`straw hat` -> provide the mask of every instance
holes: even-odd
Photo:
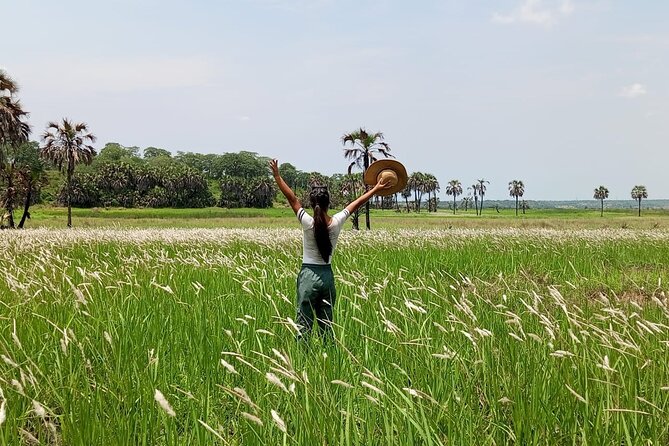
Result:
[[[385,177],[389,179],[389,187],[378,192],[377,195],[386,196],[394,194],[404,189],[406,186],[408,179],[407,173],[405,167],[398,161],[390,159],[384,159],[373,162],[368,168],[364,176],[364,180],[365,184],[372,186],[377,184],[380,179]]]

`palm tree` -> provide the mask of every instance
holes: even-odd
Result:
[[[412,193],[411,188],[409,184],[407,184],[407,186],[401,192],[402,197],[405,199],[407,212],[408,214],[410,211],[408,199],[411,195]]]
[[[447,195],[453,195],[453,213],[456,214],[456,200],[457,196],[461,195],[463,191],[462,186],[460,181],[456,179],[452,179],[448,184],[445,191]]]
[[[478,199],[479,195],[478,190],[479,192],[479,187],[480,187],[478,183],[475,183],[467,189],[472,189],[473,200],[474,199],[476,215],[479,215]]]
[[[462,201],[461,199],[463,206],[464,204],[465,212],[467,212],[469,207],[472,200],[472,197],[468,196],[467,197],[463,197]]]
[[[486,190],[486,188],[485,183],[490,184],[490,182],[482,178],[477,180],[478,184],[478,193],[480,196],[480,208],[479,215],[482,215],[483,206],[484,202],[484,198]]]
[[[419,213],[423,194],[425,191],[425,174],[420,172],[415,172],[410,175],[408,180],[408,184],[409,188],[413,191],[414,195],[414,203],[416,212]]]
[[[2,195],[2,206],[8,219],[8,227],[14,228],[13,212],[16,190],[14,183],[16,152],[19,146],[28,141],[31,127],[24,121],[28,114],[22,108],[20,102],[13,97],[18,91],[18,86],[4,71],[0,69],[0,172],[6,179],[6,187]]]
[[[24,120],[27,116],[27,112],[23,111],[20,102],[13,97],[18,91],[18,85],[2,70],[0,70],[0,162],[2,162],[2,146],[19,144],[27,142],[30,132],[30,126]]]
[[[518,215],[519,201],[518,203],[519,197],[523,197],[524,191],[524,183],[520,180],[512,180],[509,184],[509,190],[510,196],[515,197],[516,201],[516,216]]]
[[[44,145],[41,149],[41,153],[42,157],[54,163],[61,171],[66,173],[66,183],[67,191],[66,198],[68,210],[68,219],[67,226],[72,227],[71,216],[71,186],[72,178],[76,165],[80,163],[90,164],[97,153],[91,145],[96,140],[95,136],[88,131],[88,126],[84,123],[73,123],[67,119],[63,119],[61,124],[50,122],[42,137]]]
[[[609,196],[609,190],[604,186],[599,186],[598,188],[594,189],[594,194],[593,198],[596,199],[600,200],[601,204],[601,209],[600,216],[603,217],[603,203],[605,198],[606,200]]]
[[[648,198],[648,194],[645,186],[641,185],[635,185],[631,192],[631,197],[636,200],[638,201],[638,215],[640,218],[641,214],[641,203],[642,199],[644,199]]]
[[[437,200],[436,193],[440,190],[440,186],[437,178],[433,175],[428,173],[424,175],[423,182],[423,186],[425,191],[428,195],[428,212],[432,211],[437,212]],[[433,199],[429,197],[431,193],[434,195]]]
[[[353,167],[357,166],[363,169],[363,176],[370,164],[376,160],[376,155],[381,154],[385,157],[390,157],[390,148],[388,144],[384,142],[384,136],[381,132],[369,133],[362,127],[353,132],[343,135],[341,139],[344,146],[344,158],[353,160],[349,166],[348,173],[350,174]],[[366,224],[366,228],[370,230],[369,202],[365,203]]]

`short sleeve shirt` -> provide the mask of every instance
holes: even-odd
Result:
[[[309,264],[324,265],[331,264],[332,254],[327,262],[324,261],[318,249],[313,228],[314,224],[313,217],[308,214],[302,207],[297,211],[297,217],[301,224],[303,229],[303,264]],[[329,234],[332,245],[332,253],[334,253],[338,238],[344,223],[351,214],[345,209],[332,216],[328,229]]]

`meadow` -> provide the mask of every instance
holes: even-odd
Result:
[[[665,284],[669,276],[669,233],[661,229],[432,229],[425,228],[343,232],[334,265],[338,286],[334,343],[298,343],[295,339],[294,291],[301,250],[300,230],[276,227],[247,229],[98,229],[0,231],[0,290],[0,444],[126,445],[181,444],[405,445],[534,444],[666,444],[669,440],[669,303]]]

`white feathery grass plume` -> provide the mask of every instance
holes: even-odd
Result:
[[[154,398],[159,405],[169,416],[174,417],[177,415],[165,397],[160,390],[156,389],[155,390]]]
[[[367,381],[361,381],[361,386],[365,387],[382,396],[386,396],[385,392],[371,384],[366,382]]]
[[[261,419],[254,415],[250,414],[246,412],[241,412],[241,415],[246,419],[260,426],[264,425]]]
[[[568,385],[566,383],[565,385],[566,387],[569,391],[571,393],[580,401],[586,404],[588,404],[587,400]]]
[[[33,410],[37,416],[41,418],[45,418],[46,416],[46,411],[44,407],[38,402],[36,400],[32,400]]]
[[[597,367],[601,368],[606,371],[612,372],[616,372],[616,370],[610,367],[610,364],[608,356],[609,355],[605,355],[603,359],[601,364],[597,364]]]
[[[567,357],[571,357],[575,356],[574,354],[568,351],[561,350],[557,350],[551,353],[550,352],[550,356],[562,358]]]
[[[12,359],[7,356],[3,354],[4,355],[1,355],[2,360],[8,365],[12,367],[18,367],[18,364],[13,361]]]
[[[365,398],[376,405],[379,405],[379,400],[371,395],[365,394]]]
[[[220,361],[223,366],[227,369],[229,373],[234,374],[238,374],[238,373],[234,367],[229,363],[223,359],[220,360]]]
[[[238,387],[233,388],[235,389],[231,389],[224,387],[222,387],[226,392],[236,397],[256,411],[260,408],[253,402],[245,390],[245,389]]]
[[[331,383],[336,385],[341,386],[345,388],[353,388],[353,385],[350,384],[344,381],[338,380],[332,380]]]
[[[274,409],[271,410],[271,415],[274,422],[279,429],[280,430],[286,435],[287,431],[286,425],[284,421]]]
[[[4,393],[1,386],[0,389],[0,399],[2,399],[2,401],[0,404],[0,426],[5,422],[6,418],[6,400],[4,396]]]
[[[513,332],[509,332],[508,335],[514,339],[520,342],[524,342],[524,340],[514,333]]]
[[[225,440],[219,433],[206,423],[203,421],[202,420],[198,419],[198,421],[204,428],[215,436],[222,441],[225,442]]]
[[[284,384],[274,373],[268,372],[267,372],[265,376],[268,381],[272,384],[278,387],[282,390],[287,393],[289,392],[287,388]]]
[[[263,329],[258,329],[257,328],[256,333],[265,334],[270,336],[274,336],[274,333],[270,331]]]
[[[13,323],[12,338],[17,347],[21,350],[22,350],[22,345],[17,335],[16,330],[16,321],[14,318]]]
[[[365,368],[365,372],[362,373],[362,375],[374,381],[379,384],[383,384],[383,381],[374,375],[370,370],[366,369]]]
[[[18,393],[23,395],[24,394],[24,390],[23,386],[18,380],[14,379],[12,379],[11,382],[12,386],[16,389]]]
[[[285,355],[276,349],[272,347],[272,351],[274,355],[282,361],[285,365],[290,367],[291,365],[290,361],[289,360]]]

